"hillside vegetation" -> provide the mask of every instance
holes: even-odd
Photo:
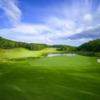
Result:
[[[58,51],[65,51],[63,52],[70,51],[89,51],[92,52],[90,51],[96,52],[100,52],[100,39],[95,39],[97,40],[90,41],[79,46],[78,47],[66,45],[54,45],[50,46],[46,44],[31,43],[19,42],[14,41],[2,38],[1,36],[0,39],[0,49],[6,49],[21,48],[25,48],[33,51],[34,49],[34,51],[37,50],[42,50],[42,49],[50,47],[57,48]]]
[[[75,46],[63,45],[54,45],[50,47],[58,48],[59,51],[75,51],[76,49],[76,47]]]
[[[31,50],[41,50],[45,48],[51,47],[58,48],[57,50],[62,51],[75,51],[76,49],[76,47],[67,45],[56,45],[50,46],[46,44],[30,43],[22,42],[18,42],[6,39],[5,39],[1,37],[0,38],[0,49],[7,49],[20,48],[25,48]]]
[[[81,45],[78,47],[77,48],[78,51],[87,51],[100,52],[100,39],[98,39],[96,40],[90,41]]]
[[[18,42],[6,39],[5,39],[1,37],[0,38],[0,49],[6,49],[19,48],[25,48],[31,50],[40,50],[48,47],[48,45],[46,44],[42,44],[32,43]]]

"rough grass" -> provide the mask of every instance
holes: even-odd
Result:
[[[33,66],[33,63],[37,63],[36,62],[35,60],[29,60],[25,61],[0,63],[0,100],[100,100],[100,64],[96,62],[97,58],[98,57],[90,57],[84,58],[84,56],[83,55],[80,59],[78,56],[74,56],[76,57],[76,61],[74,57],[75,63],[77,62],[76,66],[72,66],[72,65],[68,67],[60,66],[59,67],[55,66],[50,67],[49,64],[50,64],[48,61],[48,66]],[[63,58],[64,56],[60,57],[62,58],[56,57],[52,57],[53,60],[50,59],[52,58],[47,58],[49,59],[53,62],[55,58],[56,59],[55,61],[57,64],[57,59],[60,64],[60,60],[63,61],[60,59],[67,59],[74,61],[70,58],[70,56],[67,57],[69,58]],[[83,65],[82,60],[84,63],[84,59],[88,64],[83,66]],[[38,59],[38,61],[41,61],[43,60],[42,59]],[[46,60],[47,59],[43,58],[44,59],[43,61]],[[77,63],[80,62],[82,63],[82,64]],[[43,65],[42,62],[41,63],[41,65]],[[31,61],[32,64],[30,64]]]

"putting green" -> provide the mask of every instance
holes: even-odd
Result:
[[[37,66],[53,66],[55,67],[58,66],[56,67],[61,66],[65,67],[70,66],[90,66],[93,64],[89,61],[90,57],[77,55],[78,56],[66,56],[62,55],[60,56],[49,57],[41,58],[37,59],[30,62],[29,63],[30,65]]]

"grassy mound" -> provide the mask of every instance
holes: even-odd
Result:
[[[90,61],[89,62],[90,57],[84,56],[78,56],[80,55],[74,56],[66,56],[62,55],[60,56],[48,57],[36,59],[36,60],[29,62],[30,65],[37,66],[53,66],[51,67],[55,66],[59,67],[57,66],[64,66],[62,67],[70,66],[68,67],[73,66],[91,66],[92,65]]]
[[[42,55],[42,53],[55,52],[57,52],[57,50],[53,48],[46,48],[42,50],[38,51],[31,51],[24,48],[17,48],[13,49],[8,49],[10,50],[6,49],[4,50],[0,50],[0,59],[4,59],[2,58],[8,57],[12,59],[15,58],[19,58],[32,57],[38,57]]]

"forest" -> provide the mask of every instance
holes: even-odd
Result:
[[[48,45],[46,44],[41,44],[33,43],[19,42],[14,41],[2,38],[1,36],[0,39],[0,48],[2,49],[6,49],[19,48],[25,48],[31,50],[40,50],[48,47]]]
[[[92,52],[90,51],[95,52],[100,52],[100,39],[95,39],[97,40],[90,41],[81,45],[78,47],[77,46],[77,51],[88,51]]]
[[[100,39],[95,39],[97,40],[90,41],[79,46],[78,47],[66,45],[54,45],[50,46],[46,44],[31,43],[22,42],[18,42],[6,39],[5,39],[1,37],[0,38],[0,49],[5,49],[20,48],[25,48],[31,50],[41,50],[48,47],[53,47],[58,49],[56,50],[63,51],[85,51],[96,52],[100,52]]]
[[[77,47],[73,46],[65,45],[54,45],[51,47],[58,48],[59,51],[75,51]]]
[[[25,48],[31,50],[39,50],[49,47],[59,48],[56,50],[63,51],[75,51],[76,49],[76,47],[67,45],[54,45],[50,46],[46,44],[30,43],[22,42],[18,42],[6,39],[5,39],[1,37],[0,38],[0,48],[3,49],[7,49],[18,48],[22,48],[20,47]]]

